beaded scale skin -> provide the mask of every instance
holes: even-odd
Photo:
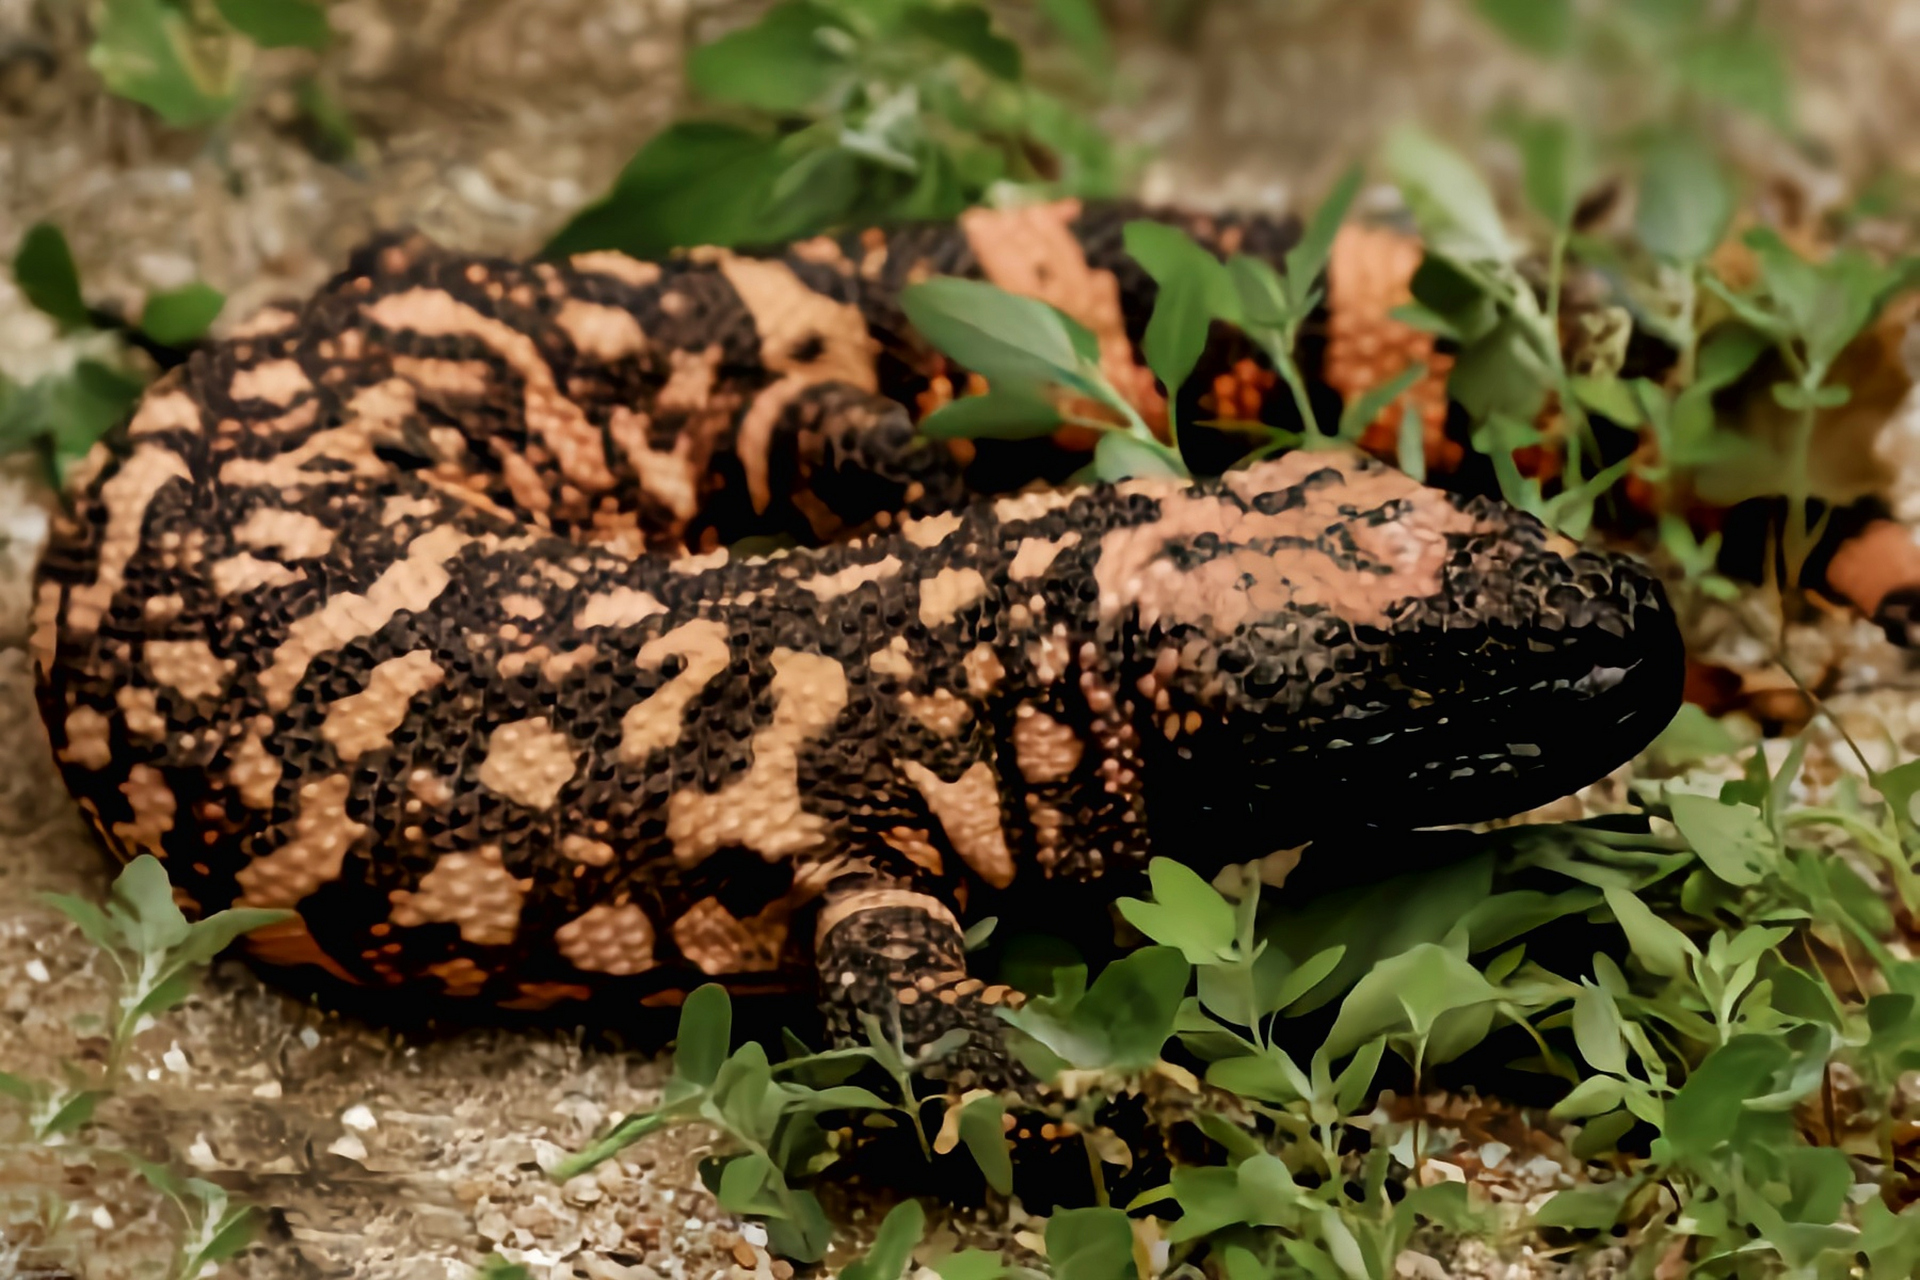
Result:
[[[1659,586],[1630,560],[1582,550],[1504,506],[1430,490],[1364,457],[1301,451],[1205,480],[1062,488],[1076,443],[933,445],[913,425],[965,378],[910,332],[897,303],[903,285],[939,272],[986,279],[1057,304],[1099,336],[1105,372],[1153,420],[1166,406],[1137,352],[1154,291],[1120,248],[1127,207],[1060,204],[799,244],[761,255],[699,251],[659,264],[603,253],[534,264],[458,256],[404,235],[376,242],[305,306],[269,308],[153,386],[126,429],[94,456],[40,566],[34,640],[41,712],[69,787],[115,856],[158,855],[189,908],[280,907],[298,914],[249,938],[254,956],[429,1006],[565,1007],[579,999],[670,1004],[699,981],[817,993],[831,1033],[845,1038],[872,1012],[915,1049],[958,1027],[975,1034],[929,1072],[963,1088],[1017,1080],[992,1008],[1010,995],[967,974],[964,924],[1041,885],[1082,884],[1091,904],[1131,890],[1154,852],[1211,868],[1300,842],[1356,806],[1406,828],[1516,813],[1601,777],[1663,728],[1680,698],[1681,642]],[[1165,214],[1214,248],[1280,259],[1293,230],[1271,221]],[[1223,336],[1191,385],[1220,384],[1243,355]],[[726,546],[768,534],[798,546],[756,558]]]

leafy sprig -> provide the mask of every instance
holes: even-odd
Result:
[[[1120,168],[1109,142],[1067,97],[1042,87],[1029,64],[1033,56],[1006,36],[989,8],[971,0],[886,0],[783,0],[751,24],[691,51],[685,69],[701,110],[657,134],[629,162],[605,197],[574,217],[549,243],[551,253],[614,247],[643,257],[694,244],[771,244],[846,225],[948,217],[999,193],[1101,195],[1117,190]],[[1104,96],[1105,40],[1098,16],[1080,0],[1054,0],[1044,13],[1081,60],[1066,93],[1082,100]]]
[[[124,1084],[125,1060],[134,1039],[149,1023],[187,999],[207,965],[235,939],[257,928],[287,919],[289,912],[246,908],[228,909],[189,923],[178,908],[163,866],[149,854],[131,860],[115,880],[105,907],[71,895],[46,893],[44,900],[68,917],[108,960],[117,978],[106,1024],[108,1045],[104,1069],[92,1075],[69,1062],[62,1062],[62,1079],[56,1083],[0,1072],[0,1095],[21,1105],[30,1141],[45,1146],[73,1146],[91,1155],[125,1162],[167,1200],[179,1220],[180,1231],[167,1280],[189,1280],[244,1249],[258,1229],[263,1216],[251,1206],[233,1203],[224,1189],[203,1179],[179,1176],[169,1164],[150,1161],[118,1149],[81,1141],[95,1122],[96,1110]]]
[[[32,226],[17,245],[11,262],[15,282],[29,302],[56,322],[65,333],[89,339],[95,353],[80,357],[66,372],[48,374],[27,385],[16,385],[0,374],[0,456],[27,451],[38,453],[50,482],[57,488],[92,445],[129,414],[152,375],[135,354],[136,346],[174,357],[200,340],[224,307],[225,295],[200,282],[152,294],[144,301],[138,321],[129,323],[111,311],[86,304],[78,272],[64,233],[48,222]]]

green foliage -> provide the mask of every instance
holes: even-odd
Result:
[[[702,114],[675,123],[644,145],[601,200],[579,214],[549,242],[553,253],[610,247],[647,257],[692,244],[774,243],[834,228],[892,220],[947,218],[993,194],[1103,194],[1117,191],[1119,168],[1107,140],[1063,97],[1042,87],[1026,53],[1003,33],[988,8],[971,0],[783,0],[751,24],[690,52],[686,72]],[[1106,66],[1105,35],[1095,11],[1080,0],[1054,0],[1043,11],[1082,62],[1065,76],[1078,98],[1097,97]]]
[[[96,1112],[122,1085],[125,1059],[134,1037],[151,1022],[187,998],[207,965],[241,934],[288,917],[288,912],[251,909],[227,909],[190,924],[180,912],[163,868],[156,858],[144,854],[130,862],[115,880],[105,907],[69,895],[45,894],[45,900],[69,918],[109,962],[117,977],[111,1013],[104,1021],[111,1030],[104,1069],[91,1076],[67,1061],[57,1083],[0,1072],[0,1095],[21,1107],[28,1137],[38,1145],[73,1147],[84,1155],[119,1160],[131,1166],[168,1201],[178,1221],[175,1255],[165,1274],[169,1280],[190,1280],[238,1254],[252,1240],[264,1218],[256,1208],[232,1202],[224,1188],[199,1178],[180,1176],[170,1165],[146,1160],[126,1151],[81,1141],[96,1124]]]
[[[184,347],[200,339],[217,318],[226,301],[224,295],[201,282],[195,282],[177,289],[152,295],[146,301],[140,318],[140,328],[156,342],[169,347]]]
[[[701,1164],[701,1176],[726,1211],[764,1221],[774,1251],[805,1262],[821,1258],[832,1231],[816,1196],[794,1181],[815,1175],[838,1159],[821,1120],[830,1114],[865,1113],[867,1123],[906,1124],[917,1133],[923,1153],[952,1150],[952,1142],[931,1142],[922,1126],[913,1078],[928,1064],[954,1051],[965,1036],[944,1038],[918,1056],[909,1056],[870,1020],[867,1045],[811,1054],[793,1040],[793,1055],[775,1064],[755,1041],[728,1052],[732,1036],[731,1004],[724,987],[708,984],[691,993],[682,1008],[672,1074],[656,1109],[620,1120],[607,1135],[555,1167],[552,1177],[561,1183],[588,1170],[648,1134],[677,1125],[702,1124],[719,1132],[721,1148]],[[954,1143],[965,1143],[989,1183],[1003,1191],[1009,1188],[1010,1170],[996,1099],[984,1093],[947,1104],[959,1108]],[[918,1225],[908,1226],[917,1209],[902,1208],[870,1260],[876,1276],[919,1237]],[[875,1070],[892,1081],[894,1101],[847,1081],[860,1072]]]
[[[46,900],[67,916],[110,962],[118,977],[109,1055],[110,1070],[116,1068],[143,1023],[180,1004],[191,992],[198,973],[232,942],[252,930],[290,918],[288,911],[233,907],[189,923],[176,904],[165,870],[157,859],[143,854],[129,862],[115,882],[105,908],[71,895],[49,894]]]
[[[149,380],[124,339],[110,358],[80,358],[65,372],[47,375],[26,386],[17,386],[0,375],[0,455],[32,451],[39,455],[51,484],[62,488],[68,473],[97,441],[130,413]],[[68,332],[116,332],[128,328],[85,304],[74,259],[63,233],[50,223],[33,226],[17,246],[11,263],[15,281],[28,300]],[[159,346],[184,349],[201,339],[224,305],[224,295],[200,282],[148,297],[136,329]]]
[[[988,393],[955,400],[925,417],[921,431],[934,438],[991,436],[1010,439],[1045,434],[1066,422],[1103,431],[1095,453],[1094,472],[1100,479],[1118,479],[1128,475],[1186,475],[1178,450],[1161,443],[1125,397],[1110,384],[1101,369],[1097,341],[1082,325],[1049,305],[982,282],[943,277],[908,286],[900,302],[913,327],[957,364],[988,379]],[[1114,417],[1092,417],[1062,397],[1072,397]]]
[[[87,310],[81,296],[77,269],[64,235],[52,224],[42,222],[30,228],[17,247],[12,264],[15,282],[29,302],[68,329],[86,328],[90,323]]]
[[[264,1213],[250,1205],[233,1203],[225,1189],[204,1179],[180,1176],[166,1165],[149,1162],[125,1153],[116,1153],[167,1199],[180,1221],[182,1233],[168,1280],[193,1280],[237,1255],[253,1240],[264,1220]]]
[[[924,1236],[925,1212],[917,1201],[907,1200],[895,1206],[881,1223],[869,1252],[861,1259],[848,1265],[839,1272],[841,1280],[901,1280],[910,1262],[911,1251]]]
[[[168,124],[184,129],[204,126],[223,119],[238,103],[245,87],[245,74],[252,47],[325,49],[333,39],[324,6],[316,0],[97,0],[93,7],[94,38],[88,60],[112,93],[150,108]]]
[[[931,437],[1019,438],[1047,434],[1065,422],[1100,430],[1089,478],[1111,481],[1133,476],[1187,476],[1176,417],[1169,423],[1171,442],[1163,444],[1100,370],[1097,343],[1082,326],[1048,305],[980,282],[943,278],[908,286],[901,305],[916,329],[959,366],[988,380],[987,393],[954,400],[926,417],[920,429]],[[1359,187],[1360,171],[1346,173],[1286,258],[1284,276],[1262,261],[1237,253],[1224,263],[1176,227],[1149,221],[1130,222],[1124,232],[1127,251],[1154,279],[1159,293],[1143,341],[1143,353],[1176,413],[1178,393],[1204,352],[1209,326],[1216,320],[1237,326],[1258,344],[1290,387],[1306,431],[1291,431],[1260,424],[1234,424],[1266,439],[1259,455],[1289,447],[1346,446],[1391,402],[1425,373],[1418,365],[1354,402],[1331,434],[1320,430],[1295,353],[1301,327],[1323,299],[1322,279],[1335,234]],[[1095,417],[1067,407],[1073,400],[1088,401],[1113,417]]]

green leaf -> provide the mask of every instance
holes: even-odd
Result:
[[[1133,1252],[1133,1234],[1127,1216],[1117,1208],[1095,1207],[1057,1211],[1048,1219],[1044,1237],[1052,1280],[1136,1280]]]
[[[877,1230],[871,1247],[865,1257],[846,1265],[839,1273],[841,1280],[900,1280],[911,1262],[912,1249],[923,1239],[925,1228],[925,1213],[918,1201],[909,1199],[896,1204],[888,1213]]]
[[[1169,1036],[1192,970],[1177,949],[1154,945],[1136,951],[1107,966],[1082,996],[1069,991],[1053,997],[1038,997],[1017,1011],[1000,1007],[1000,1016],[1072,1066],[1084,1068],[1105,1068],[1124,1072],[1152,1066]]]
[[[750,1151],[729,1156],[723,1165],[716,1197],[721,1207],[735,1214],[752,1213],[761,1192],[770,1179],[778,1176],[768,1156],[756,1151]]]
[[[1577,1157],[1584,1160],[1593,1160],[1614,1152],[1620,1142],[1639,1120],[1631,1110],[1620,1110],[1599,1116],[1587,1122],[1569,1145],[1569,1150]]]
[[[1012,1194],[1012,1164],[1007,1137],[1003,1127],[1004,1103],[997,1095],[975,1098],[963,1108],[959,1123],[959,1136],[989,1186],[1002,1195]]]
[[[531,1271],[526,1265],[511,1262],[496,1252],[486,1256],[475,1270],[473,1280],[531,1280]]]
[[[0,1072],[0,1094],[19,1102],[32,1103],[47,1086],[32,1082],[8,1072]]]
[[[242,1204],[228,1209],[207,1232],[205,1242],[195,1252],[184,1275],[199,1275],[208,1264],[215,1264],[233,1258],[249,1245],[266,1220],[266,1215],[255,1206]]]
[[[236,939],[261,927],[294,918],[296,913],[279,909],[228,908],[191,924],[186,939],[175,948],[172,957],[175,963],[193,965],[205,964],[213,959]]]
[[[1333,1081],[1335,1106],[1341,1115],[1353,1115],[1358,1113],[1375,1080],[1380,1062],[1384,1056],[1387,1046],[1385,1037],[1378,1037],[1359,1047],[1347,1065]]]
[[[1699,262],[1714,250],[1724,237],[1734,211],[1734,193],[1730,182],[1716,155],[1692,134],[1672,134],[1654,143],[1643,157],[1636,215],[1636,232],[1642,244],[1653,254],[1681,264]]]
[[[1234,908],[1215,888],[1190,868],[1172,858],[1155,857],[1148,866],[1153,902],[1124,898],[1116,902],[1122,917],[1155,942],[1179,949],[1191,965],[1216,964],[1232,957],[1238,930]]]
[[[216,7],[223,18],[237,30],[261,48],[299,47],[314,50],[325,49],[331,42],[333,34],[323,5],[306,0],[215,0]]]
[[[1775,42],[1750,22],[1730,31],[1717,33],[1681,53],[1675,65],[1683,81],[1700,92],[1754,114],[1780,130],[1786,130],[1791,124],[1791,80],[1784,56]]]
[[[1746,1111],[1745,1100],[1763,1095],[1776,1073],[1788,1065],[1788,1048],[1778,1040],[1756,1035],[1738,1035],[1715,1049],[1696,1068],[1667,1105],[1663,1137],[1678,1158],[1704,1160],[1722,1144],[1730,1140]]]
[[[782,1201],[785,1216],[766,1220],[770,1248],[777,1254],[801,1262],[814,1262],[823,1257],[832,1238],[832,1227],[817,1197],[809,1190],[788,1189]]]
[[[1740,322],[1728,322],[1716,326],[1702,343],[1696,361],[1695,384],[1716,391],[1737,382],[1772,345],[1768,335]]]
[[[1039,0],[1039,10],[1089,67],[1099,70],[1106,68],[1112,61],[1111,47],[1101,14],[1094,0]]]
[[[1315,287],[1326,270],[1334,242],[1361,185],[1364,173],[1357,165],[1345,171],[1316,210],[1297,243],[1285,255],[1286,276],[1284,284],[1295,317],[1303,317],[1311,307],[1307,292]]]
[[[1057,408],[1040,393],[995,387],[983,394],[967,396],[949,402],[922,419],[918,425],[921,433],[932,439],[974,438],[1025,439],[1049,435],[1064,421]]]
[[[950,5],[917,4],[907,9],[904,28],[966,57],[991,74],[1005,81],[1018,81],[1022,73],[1022,56],[1019,46],[995,30],[991,14],[979,5],[963,3]]]
[[[1628,1070],[1621,1018],[1612,996],[1605,989],[1589,983],[1584,983],[1574,998],[1572,1016],[1575,1039],[1582,1055],[1595,1069],[1617,1076],[1625,1076]]]
[[[171,970],[157,978],[144,989],[128,1011],[132,1018],[154,1017],[181,1004],[192,995],[197,974],[186,970]]]
[[[1511,419],[1513,425],[1526,432],[1546,401],[1555,376],[1536,353],[1521,321],[1509,315],[1460,352],[1448,383],[1449,394],[1461,404],[1475,421],[1483,424],[1496,417]],[[1538,442],[1537,433],[1504,445],[1509,454],[1514,447]],[[1475,442],[1475,449],[1491,456],[1494,450]]]
[[[15,397],[0,416],[0,440],[20,444],[44,441],[50,452],[56,482],[62,484],[67,470],[85,456],[95,443],[126,416],[146,386],[145,381],[98,361],[81,359],[68,374],[44,377]]]
[[[822,30],[845,32],[844,21],[828,7],[808,0],[784,0],[753,24],[694,49],[685,60],[688,85],[704,99],[782,113],[801,113],[816,104],[852,68],[836,42],[820,38]]]
[[[241,63],[219,47],[218,39],[197,28],[186,10],[161,0],[103,0],[98,7],[93,42],[88,51],[88,61],[113,93],[152,109],[173,127],[189,128],[205,124],[227,113],[237,98]]]
[[[731,1008],[727,990],[719,984],[708,983],[690,993],[683,1005],[679,1021],[674,1063],[674,1075],[700,1085],[713,1085],[726,1058],[731,1036]]]
[[[1397,461],[1400,469],[1417,482],[1424,483],[1426,479],[1425,425],[1418,406],[1411,400],[1404,404],[1397,444]]]
[[[1417,362],[1404,369],[1392,379],[1371,387],[1344,407],[1338,427],[1338,438],[1349,442],[1356,441],[1369,425],[1377,419],[1393,401],[1427,375],[1427,365]]]
[[[779,140],[752,129],[711,121],[682,121],[655,135],[629,162],[606,197],[578,213],[544,248],[548,257],[602,249],[619,250],[642,259],[658,258],[676,248],[707,244],[727,246],[751,242],[776,242],[811,230],[770,206],[771,189],[793,163]]]
[[[1570,1230],[1605,1230],[1612,1227],[1618,1219],[1627,1199],[1641,1185],[1638,1178],[1618,1178],[1610,1182],[1590,1185],[1559,1191],[1542,1205],[1533,1218],[1535,1225]]]
[[[1463,958],[1441,946],[1427,942],[1379,963],[1349,993],[1326,1040],[1326,1052],[1337,1058],[1378,1035],[1410,1034],[1424,1043],[1448,1015],[1478,1010],[1499,997],[1499,992]],[[1464,1032],[1467,1043],[1449,1043],[1427,1059],[1433,1063],[1444,1062],[1479,1039],[1471,1031],[1477,1020],[1454,1018],[1454,1030]]]
[[[142,312],[140,327],[150,337],[164,346],[179,348],[187,346],[203,337],[218,316],[225,303],[225,294],[200,282],[195,282],[179,289],[154,294],[147,299]]]
[[[1681,977],[1686,974],[1688,957],[1698,957],[1698,950],[1685,934],[1657,916],[1636,896],[1625,889],[1609,886],[1604,889],[1608,906],[1621,926],[1635,955],[1650,972],[1664,977]]]
[[[1649,757],[1662,769],[1673,770],[1721,756],[1731,755],[1739,749],[1739,742],[1723,723],[1694,703],[1683,703],[1674,718],[1647,749]]]
[[[1095,475],[1100,482],[1113,483],[1129,478],[1165,477],[1183,479],[1187,477],[1186,469],[1178,454],[1161,444],[1118,431],[1109,431],[1102,434],[1096,442],[1093,465]]]
[[[994,382],[1006,380],[1022,386],[1058,382],[1090,394],[1092,389],[1082,370],[1083,361],[1065,316],[1041,301],[1007,292],[985,282],[941,277],[909,286],[901,294],[901,306],[912,326],[951,359]]]
[[[41,1137],[69,1136],[78,1132],[90,1122],[99,1102],[109,1095],[106,1090],[81,1089],[68,1092],[56,1099],[46,1118],[36,1127]]]
[[[1151,369],[1166,387],[1170,397],[1176,395],[1206,348],[1212,318],[1238,320],[1238,301],[1227,268],[1178,228],[1159,222],[1137,220],[1128,223],[1123,231],[1127,250],[1157,282],[1158,292],[1141,348]]]
[[[1475,0],[1475,6],[1484,18],[1513,43],[1531,52],[1549,56],[1558,56],[1567,52],[1571,45],[1574,32],[1574,10],[1572,0]]]
[[[1761,883],[1779,863],[1780,851],[1773,831],[1758,809],[1746,805],[1726,804],[1712,797],[1677,792],[1668,798],[1674,822],[1683,837],[1715,875],[1730,884],[1743,887]]]
[[[1605,1075],[1597,1075],[1583,1080],[1552,1108],[1551,1114],[1557,1118],[1579,1119],[1610,1111],[1620,1104],[1629,1087],[1626,1081]]]
[[[1851,390],[1844,385],[1832,384],[1809,389],[1798,384],[1786,382],[1775,382],[1770,389],[1774,400],[1783,407],[1793,411],[1833,408],[1846,404],[1851,399]]]
[[[1638,426],[1646,420],[1642,407],[1629,384],[1617,378],[1575,376],[1570,380],[1576,396],[1588,410],[1602,415],[1620,425],[1628,427]]]
[[[118,921],[131,949],[144,957],[158,958],[189,937],[189,926],[175,901],[171,883],[160,860],[144,853],[131,860],[117,877],[111,888],[109,914]]]
[[[1522,121],[1517,127],[1517,137],[1523,165],[1523,188],[1531,206],[1556,228],[1563,229],[1571,225],[1585,183],[1583,159],[1578,137],[1571,123],[1563,119],[1546,118]]]
[[[295,103],[307,132],[307,145],[316,157],[328,163],[340,164],[352,159],[357,151],[358,137],[352,116],[316,76],[301,78],[295,88]]]
[[[96,904],[70,895],[55,893],[44,893],[42,899],[66,916],[78,927],[89,942],[102,951],[117,952],[127,945],[118,928]]]
[[[1476,169],[1462,156],[1414,126],[1403,126],[1388,137],[1384,153],[1385,162],[1423,233],[1436,251],[1466,262],[1510,262],[1514,251],[1491,192]]]
[[[68,329],[85,329],[91,325],[81,293],[77,269],[66,239],[58,227],[42,221],[30,228],[17,246],[12,264],[15,282],[30,303]]]
[[[1289,286],[1267,261],[1242,254],[1235,254],[1228,260],[1227,271],[1235,292],[1242,325],[1255,328],[1281,329],[1300,318],[1290,297]]]
[[[1286,1009],[1305,997],[1329,977],[1342,962],[1349,948],[1344,944],[1339,944],[1318,952],[1289,972],[1265,1002],[1269,1006],[1264,1012],[1274,1012]]]
[[[1249,1054],[1217,1060],[1208,1066],[1204,1077],[1208,1084],[1239,1096],[1284,1105],[1311,1095],[1310,1084],[1282,1053],[1276,1050],[1271,1053]]]

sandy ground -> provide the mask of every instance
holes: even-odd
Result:
[[[468,249],[525,252],[596,191],[678,102],[680,53],[723,9],[682,0],[346,0],[330,10],[344,41],[328,62],[366,140],[355,165],[323,165],[285,136],[291,83],[309,64],[298,52],[260,57],[253,97],[221,141],[170,131],[101,92],[86,64],[76,6],[51,0],[0,0],[0,116],[0,247],[41,217],[59,221],[73,242],[91,298],[136,303],[143,292],[202,278],[232,294],[228,322],[268,299],[311,289],[373,228],[408,223]],[[268,1233],[237,1269],[255,1277],[459,1277],[491,1247],[515,1249],[542,1275],[622,1280],[786,1273],[759,1246],[760,1236],[718,1213],[692,1173],[699,1149],[683,1137],[651,1141],[597,1175],[557,1189],[541,1168],[655,1094],[664,1067],[643,1055],[583,1047],[573,1034],[483,1031],[414,1040],[308,1008],[227,962],[196,998],[141,1039],[130,1079],[101,1115],[118,1138],[154,1158],[164,1152],[274,1212]],[[1219,1],[1184,52],[1140,37],[1126,41],[1130,101],[1114,113],[1117,129],[1160,147],[1147,195],[1281,208],[1316,190],[1391,120],[1409,112],[1438,124],[1466,119],[1511,86],[1538,87],[1527,65],[1497,51],[1455,4],[1435,0]],[[44,495],[14,476],[0,479],[0,1067],[33,1076],[100,1050],[74,1023],[104,1002],[102,963],[74,930],[33,896],[46,889],[99,896],[107,873],[53,774],[31,705],[22,587],[41,528]],[[1920,150],[1912,129],[1920,86],[1903,73],[1920,53],[1920,3],[1796,0],[1808,117],[1828,153],[1845,168]],[[122,1170],[53,1151],[0,1172],[0,1242],[36,1239],[29,1186],[58,1187],[77,1274],[96,1280],[139,1274],[168,1248],[156,1200]],[[60,365],[77,351],[0,281],[0,370],[23,380]],[[1905,658],[1838,624],[1806,644],[1846,653],[1846,685],[1883,691],[1898,683]],[[1914,750],[1908,699],[1883,693],[1855,699],[1856,729]],[[1499,1258],[1483,1248],[1450,1260],[1454,1275],[1528,1275],[1554,1270],[1515,1245]],[[1005,1209],[957,1228],[1004,1236],[1020,1215]]]

